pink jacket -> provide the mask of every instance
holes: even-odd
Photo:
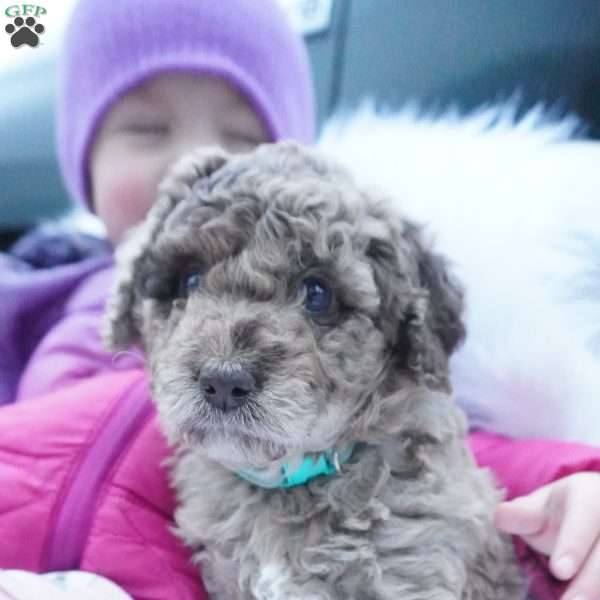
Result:
[[[3,407],[0,413],[0,568],[18,568],[36,571],[83,569],[108,577],[138,600],[202,600],[206,598],[197,569],[190,563],[190,554],[172,533],[173,497],[163,465],[169,451],[158,429],[143,370],[132,370],[99,376],[53,393]],[[492,469],[510,497],[526,493],[546,483],[573,472],[585,470],[600,471],[600,451],[589,447],[543,441],[517,441],[476,431],[469,440],[478,462]],[[532,577],[537,597],[558,599],[561,588],[548,574],[544,560],[521,544],[518,548],[524,566]]]
[[[125,589],[137,600],[202,600],[206,598],[197,569],[191,562],[189,553],[172,533],[173,498],[162,463],[169,451],[158,428],[143,371],[129,371],[100,376],[47,395],[8,405],[0,409],[0,568],[18,568],[41,572],[56,570],[81,569],[104,575]]]

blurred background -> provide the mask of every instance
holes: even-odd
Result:
[[[280,0],[306,41],[314,72],[320,124],[336,110],[352,107],[368,96],[380,106],[395,109],[410,101],[416,101],[428,112],[438,113],[452,105],[466,112],[480,105],[517,96],[520,113],[539,101],[549,103],[558,114],[573,112],[584,121],[586,137],[600,139],[600,2],[585,0],[505,0],[501,3],[473,0]],[[5,248],[16,237],[40,221],[62,214],[70,205],[62,185],[55,156],[53,110],[57,57],[62,29],[74,0],[45,0],[46,14],[38,20],[46,27],[39,47],[12,47],[4,27],[11,22],[2,5],[3,32],[0,41],[0,248]]]

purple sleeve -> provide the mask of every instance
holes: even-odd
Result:
[[[17,394],[17,401],[54,392],[90,377],[111,372],[143,367],[143,359],[132,353],[121,353],[114,356],[103,349],[99,331],[101,318],[101,312],[91,309],[87,309],[68,314],[52,328],[35,350],[21,378]]]
[[[141,355],[131,352],[112,354],[104,350],[100,335],[100,327],[106,299],[112,282],[113,270],[112,262],[105,263],[100,268],[88,273],[78,281],[78,285],[60,305],[60,316],[46,332],[29,357],[21,375],[16,396],[17,401],[59,390],[63,387],[93,376],[109,372],[142,367],[143,363]]]
[[[22,260],[8,254],[0,253],[0,405],[11,403],[15,400],[18,384],[25,367],[38,344],[63,316],[65,303],[83,281],[93,274],[113,264],[111,257],[92,258],[77,263],[45,269],[34,269]]]

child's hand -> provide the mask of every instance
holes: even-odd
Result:
[[[498,529],[507,533],[519,535],[530,546],[540,552],[550,556],[550,570],[555,577],[562,580],[573,580],[561,600],[594,600],[600,597],[600,473],[578,473],[544,486],[530,494],[499,505],[495,514],[495,523]]]

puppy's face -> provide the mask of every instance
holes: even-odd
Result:
[[[163,185],[161,197],[146,221],[120,252],[119,282],[111,305],[109,338],[113,346],[139,342],[149,357],[154,396],[169,439],[199,445],[213,458],[233,468],[264,466],[301,452],[319,451],[368,435],[359,418],[383,397],[403,385],[447,386],[447,357],[462,336],[460,291],[448,280],[442,261],[425,247],[417,227],[399,218],[356,186],[349,175],[316,155],[291,143],[268,145],[248,155],[233,157],[218,152],[189,156],[180,163]]]

